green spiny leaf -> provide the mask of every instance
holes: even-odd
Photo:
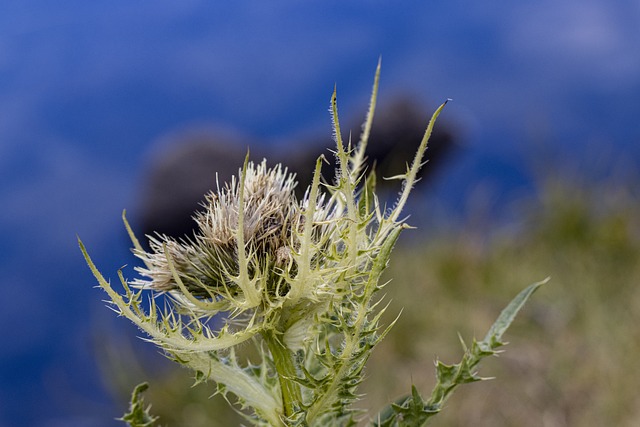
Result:
[[[475,340],[470,350],[463,344],[465,352],[460,364],[447,365],[439,361],[436,362],[436,376],[437,382],[427,403],[423,401],[416,389],[412,385],[412,394],[401,398],[384,408],[373,423],[376,427],[418,427],[424,425],[428,419],[439,412],[447,399],[458,385],[483,380],[476,373],[475,368],[483,358],[495,354],[495,349],[503,345],[502,337],[528,299],[540,286],[548,281],[549,279],[530,285],[518,294],[501,313],[489,330],[483,341],[477,342]]]
[[[133,390],[131,399],[129,412],[119,419],[126,422],[132,427],[151,427],[157,421],[158,417],[150,415],[149,411],[150,406],[145,408],[141,394],[148,389],[149,385],[145,382],[138,385]]]
[[[549,278],[542,281],[532,284],[519,293],[500,314],[498,318],[489,330],[483,341],[485,343],[490,345],[492,349],[502,345],[501,340],[504,333],[511,324],[520,310],[532,294],[542,285],[548,282]]]

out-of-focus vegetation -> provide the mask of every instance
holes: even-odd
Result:
[[[633,426],[640,422],[639,371],[633,367],[640,347],[640,199],[637,188],[607,185],[597,188],[581,188],[551,181],[543,187],[538,200],[525,203],[521,208],[523,223],[516,231],[497,233],[485,241],[486,233],[467,229],[428,241],[421,247],[399,248],[388,272],[393,281],[389,291],[394,307],[406,307],[394,330],[375,352],[369,365],[369,399],[378,403],[401,391],[395,386],[410,378],[422,389],[430,389],[433,379],[429,359],[436,355],[444,361],[455,361],[461,350],[454,333],[459,332],[467,342],[475,335],[480,337],[503,301],[527,281],[549,275],[551,279],[528,304],[506,336],[510,344],[497,363],[485,363],[480,373],[497,379],[468,386],[458,392],[433,424],[445,426]],[[389,366],[404,366],[401,370]]]
[[[367,366],[367,379],[360,390],[366,394],[360,407],[375,409],[407,392],[407,384],[412,382],[426,395],[435,383],[433,361],[436,357],[446,363],[458,362],[462,352],[457,332],[468,344],[474,336],[480,340],[503,306],[525,285],[551,275],[551,281],[534,295],[504,338],[510,342],[498,361],[486,360],[479,373],[496,379],[461,387],[430,425],[447,426],[635,426],[640,420],[640,372],[636,368],[640,344],[640,192],[636,185],[569,185],[556,180],[542,184],[538,199],[519,204],[520,224],[491,232],[468,226],[417,239],[397,247],[386,275],[392,280],[386,291],[392,301],[387,320],[403,309],[399,322],[375,351]],[[151,386],[145,397],[163,426],[239,426],[243,420],[231,411],[209,385],[194,386],[187,370],[165,369],[161,375],[146,368],[138,356],[123,356],[119,347],[105,365],[115,393],[122,395],[123,407],[134,384],[145,379]]]

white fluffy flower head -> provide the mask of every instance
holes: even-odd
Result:
[[[259,165],[249,161],[227,185],[207,195],[204,210],[195,216],[198,229],[192,239],[179,241],[165,236],[150,237],[151,252],[135,250],[136,255],[144,261],[145,267],[136,268],[141,277],[131,283],[138,288],[170,293],[177,303],[188,309],[210,316],[222,311],[238,314],[249,311],[262,313],[282,304],[297,280],[300,249],[320,242],[332,228],[331,224],[337,211],[334,203],[324,203],[325,195],[315,193],[315,209],[311,222],[306,222],[310,193],[299,202],[295,194],[295,176],[279,165],[269,169],[265,158]],[[312,233],[304,232],[307,223]],[[324,261],[318,256],[317,261]]]

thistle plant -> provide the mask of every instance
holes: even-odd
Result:
[[[435,111],[407,171],[393,178],[402,181],[398,198],[391,207],[384,206],[375,194],[375,174],[367,169],[365,152],[375,110],[379,77],[378,66],[367,116],[358,144],[343,140],[340,128],[335,88],[331,100],[337,170],[332,182],[322,180],[323,155],[316,161],[312,182],[301,201],[295,196],[296,177],[281,165],[269,166],[266,160],[256,164],[246,159],[237,176],[208,195],[202,212],[194,216],[198,228],[192,237],[177,240],[163,235],[148,236],[150,251],[144,251],[123,214],[123,219],[134,246],[133,251],[144,265],[136,268],[138,277],[129,282],[119,270],[118,275],[124,291],[118,293],[100,273],[81,242],[81,250],[99,284],[108,294],[112,308],[135,324],[172,359],[194,371],[197,381],[211,381],[217,385],[217,392],[233,399],[249,423],[261,426],[349,426],[365,418],[355,407],[365,364],[372,351],[394,324],[383,326],[380,319],[386,308],[380,291],[387,285],[380,279],[401,232],[409,227],[401,215],[423,164],[425,150],[435,122],[446,102]],[[512,302],[484,340],[467,349],[460,365],[448,366],[438,362],[436,366],[438,383],[430,399],[425,402],[414,387],[410,395],[397,400],[371,419],[376,426],[419,426],[438,411],[456,385],[479,379],[475,369],[480,359],[494,353],[504,332],[537,284],[531,286]],[[134,426],[150,425],[156,420],[143,408],[139,393],[147,386],[135,389],[131,412],[122,419]],[[239,345],[255,347],[257,361],[241,360]],[[157,295],[164,295],[164,305],[158,303]]]

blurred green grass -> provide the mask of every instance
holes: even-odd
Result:
[[[640,421],[640,400],[636,391],[640,381],[635,362],[640,346],[640,199],[632,186],[605,184],[595,187],[550,180],[542,186],[538,199],[526,201],[520,208],[522,223],[514,229],[495,233],[491,236],[469,229],[444,234],[420,245],[398,248],[387,275],[393,279],[389,292],[394,301],[390,309],[404,307],[403,315],[394,329],[370,360],[368,390],[370,405],[377,406],[407,388],[398,386],[413,381],[423,390],[429,390],[434,382],[431,360],[437,355],[445,362],[457,362],[461,353],[456,331],[468,342],[475,336],[481,338],[504,303],[526,284],[551,275],[551,281],[537,292],[527,304],[505,337],[511,343],[501,356],[481,366],[480,373],[497,379],[461,387],[432,425],[446,426],[568,426],[637,425]]]
[[[519,223],[489,231],[468,225],[434,230],[397,246],[385,277],[393,280],[386,288],[391,305],[387,313],[387,323],[402,309],[401,319],[373,354],[366,369],[367,378],[360,391],[366,394],[359,406],[373,414],[391,400],[409,392],[411,382],[427,397],[435,381],[433,361],[436,357],[447,363],[458,363],[462,352],[457,333],[469,344],[473,337],[482,338],[505,304],[527,285],[551,275],[551,281],[540,289],[526,305],[504,338],[510,342],[504,353],[481,364],[480,375],[496,379],[461,387],[430,425],[445,426],[636,426],[640,421],[639,372],[635,363],[640,350],[640,197],[637,186],[610,182],[596,185],[549,179],[541,184],[537,196],[518,203]],[[195,386],[186,369],[165,369],[159,374],[136,362],[135,352],[124,358],[122,345],[102,362],[111,387],[125,401],[136,381],[149,380],[151,387],[146,397],[164,426],[239,426],[243,420],[227,408],[220,396],[210,398],[216,388],[210,385]]]

